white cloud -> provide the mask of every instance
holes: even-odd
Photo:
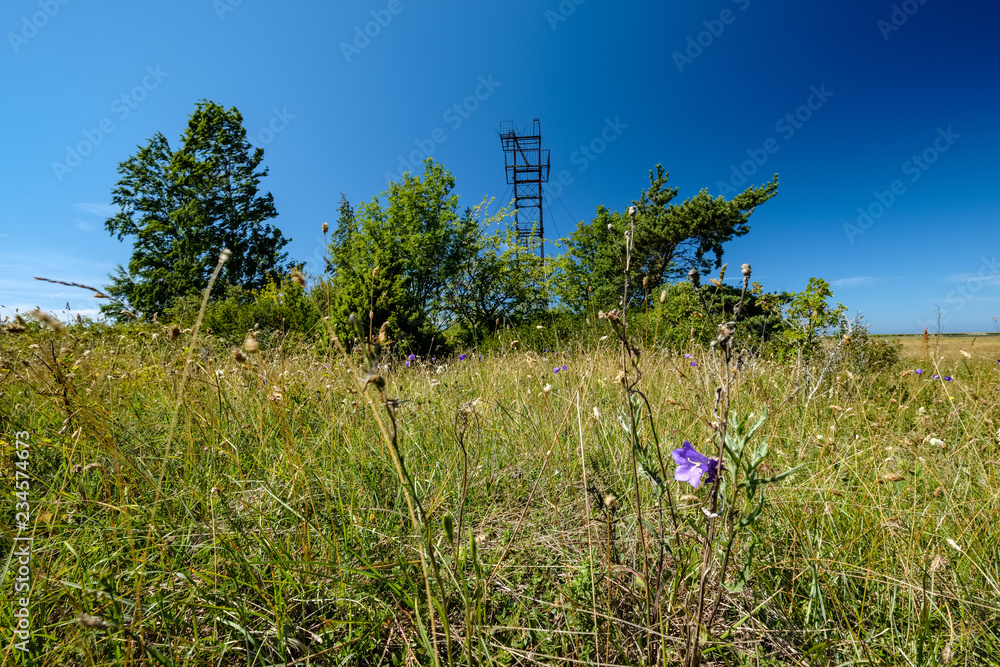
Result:
[[[831,287],[847,287],[845,288],[857,287],[872,284],[878,281],[874,278],[869,276],[857,276],[838,279],[831,282]]]
[[[119,207],[110,204],[81,202],[73,205],[75,209],[104,218],[110,217],[119,211]]]

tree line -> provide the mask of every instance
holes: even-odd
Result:
[[[198,103],[176,149],[159,133],[119,166],[112,201],[120,210],[106,221],[106,229],[121,241],[133,240],[131,260],[111,274],[107,293],[130,306],[132,314],[145,318],[181,317],[204,287],[223,246],[233,253],[220,274],[213,303],[233,315],[269,300],[288,326],[307,326],[321,314],[329,316],[339,335],[349,336],[346,316],[356,312],[375,329],[387,322],[388,333],[408,350],[422,352],[451,343],[469,344],[487,338],[501,327],[520,326],[554,314],[583,317],[622,306],[622,295],[628,293],[630,305],[649,304],[693,270],[704,272],[722,267],[724,243],[748,233],[751,213],[777,194],[778,178],[747,189],[728,200],[701,192],[680,202],[661,164],[649,171],[649,185],[638,190],[634,223],[626,213],[599,206],[593,218],[579,223],[571,235],[555,243],[563,252],[540,260],[536,247],[521,246],[510,215],[487,213],[487,202],[461,209],[453,175],[433,158],[424,161],[422,174],[405,173],[375,197],[353,203],[342,193],[337,218],[327,237],[327,260],[324,275],[312,276],[305,292],[288,278],[290,269],[302,268],[283,251],[289,240],[273,222],[278,214],[271,194],[260,189],[269,169],[263,166],[263,150],[248,143],[240,111],[205,100]],[[108,307],[105,313],[120,319],[120,307]],[[626,288],[625,251],[630,267]]]

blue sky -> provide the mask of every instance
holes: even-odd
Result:
[[[176,0],[169,2],[8,0],[0,11],[0,59],[7,159],[0,164],[0,316],[31,308],[90,313],[99,305],[85,291],[34,281],[34,275],[101,286],[116,263],[127,263],[132,248],[103,230],[118,166],[159,131],[175,146],[200,98],[239,108],[252,141],[264,147],[269,174],[261,187],[273,194],[290,256],[314,268],[322,254],[321,222],[334,223],[341,191],[355,204],[380,193],[405,161],[428,153],[452,171],[463,206],[509,197],[498,130],[501,121],[541,122],[543,145],[551,150],[552,180],[546,192],[546,237],[567,236],[600,205],[623,211],[648,183],[648,171],[662,162],[682,200],[703,189],[725,195],[779,175],[779,194],[752,215],[750,234],[727,245],[725,259],[735,266],[747,261],[768,290],[802,290],[812,275],[830,280],[837,300],[863,315],[878,333],[933,331],[936,308],[946,332],[997,331],[1000,314],[1000,168],[1000,44],[995,37],[1000,5],[989,2],[926,0],[815,3],[732,0],[692,3],[603,3],[593,0],[470,2],[391,0],[328,3],[249,0]]]

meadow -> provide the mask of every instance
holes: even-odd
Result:
[[[0,333],[0,436],[2,443],[2,665],[142,665],[691,664],[693,641],[702,665],[1000,665],[1000,354],[978,341],[954,355],[917,343],[892,367],[868,371],[840,357],[820,358],[810,374],[798,362],[747,354],[728,364],[720,348],[622,350],[610,324],[599,320],[594,331],[609,337],[586,344],[555,339],[529,346],[500,331],[496,348],[444,358],[392,357],[371,346],[344,352],[324,339],[262,334],[258,350],[235,348],[219,339],[149,324],[114,328],[87,326]],[[749,448],[721,471],[725,484],[676,482],[673,452],[686,441],[708,456],[718,456],[720,426]],[[30,535],[30,573],[25,581],[16,552]]]

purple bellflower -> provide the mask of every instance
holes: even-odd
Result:
[[[685,440],[681,448],[673,450],[672,454],[677,467],[674,474],[674,479],[678,481],[685,481],[697,488],[704,474],[708,473],[707,482],[712,483],[715,479],[718,469],[718,460],[704,455],[696,451],[689,442]]]

